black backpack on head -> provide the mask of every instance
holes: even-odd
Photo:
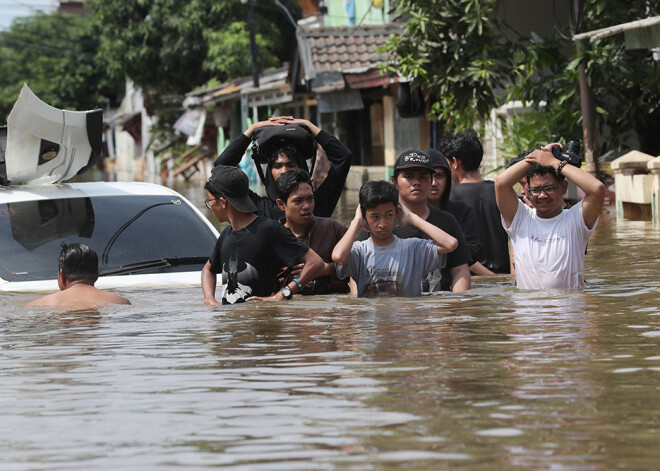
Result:
[[[270,157],[279,149],[285,146],[291,146],[295,147],[305,160],[311,160],[311,164],[308,166],[310,175],[312,174],[316,159],[316,150],[317,144],[315,138],[306,126],[295,123],[279,126],[266,126],[258,128],[254,131],[253,139],[252,154],[258,173],[262,182],[266,186],[266,179],[262,165],[266,165]]]
[[[294,146],[307,160],[316,158],[316,142],[314,137],[306,126],[299,124],[290,124],[281,126],[268,126],[257,128],[254,133],[253,157],[258,164],[267,164],[269,157],[275,153],[280,148],[287,145]]]

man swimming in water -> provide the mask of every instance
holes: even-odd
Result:
[[[81,243],[62,244],[62,249],[59,257],[58,284],[61,291],[43,297],[28,303],[25,307],[40,306],[66,307],[78,309],[82,309],[111,304],[131,304],[127,298],[95,288],[94,285],[99,276],[98,263],[98,257],[95,251],[86,245]]]

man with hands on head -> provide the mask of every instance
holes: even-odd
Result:
[[[535,150],[500,174],[495,181],[495,189],[498,207],[501,213],[502,223],[512,242],[514,250],[516,283],[519,288],[527,289],[584,288],[584,262],[586,245],[595,228],[603,206],[605,187],[600,181],[588,173],[555,157],[551,149],[560,144],[554,143]],[[568,183],[565,179],[572,181],[585,193],[585,198],[569,209],[563,209],[563,197],[566,192]],[[532,209],[519,200],[513,187],[523,176],[527,180],[526,191]]]
[[[222,287],[221,304],[231,304],[252,300],[273,301],[288,300],[308,283],[323,269],[324,263],[316,253],[296,238],[290,231],[277,221],[255,215],[256,207],[248,195],[249,185],[247,177],[239,168],[221,165],[214,168],[205,186],[208,196],[206,204],[220,222],[229,222],[229,226],[222,232],[208,261],[202,270],[201,281],[205,304],[220,304],[215,295],[218,274],[222,275]],[[277,291],[277,276],[282,266],[289,267],[303,262],[299,276]]]
[[[215,166],[220,165],[237,166],[251,142],[256,129],[269,126],[283,126],[291,124],[306,125],[316,141],[325,151],[331,166],[324,180],[314,191],[316,202],[313,215],[324,217],[331,217],[343,189],[351,166],[352,152],[335,137],[322,130],[308,120],[296,118],[289,116],[281,116],[254,123],[243,133],[236,137],[214,162]],[[300,168],[308,172],[306,160],[307,156],[303,156],[294,146],[284,145],[268,158],[268,163],[265,175],[267,196],[262,196],[250,191],[249,196],[257,207],[257,215],[278,220],[284,217],[283,211],[276,204],[277,195],[275,183],[281,175],[287,171]]]
[[[332,259],[337,265],[337,274],[342,279],[350,276],[356,282],[356,293],[358,297],[383,296],[393,296],[416,297],[421,295],[422,280],[425,275],[446,262],[445,253],[455,250],[458,243],[456,239],[437,227],[411,212],[399,203],[397,189],[393,184],[383,181],[370,181],[362,185],[359,194],[360,203],[353,219],[346,233],[333,250]],[[400,228],[410,224],[418,228],[429,236],[431,240],[416,238],[401,239],[393,233],[398,221]],[[355,242],[358,233],[364,226],[372,233],[368,239]]]

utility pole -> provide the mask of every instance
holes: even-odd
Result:
[[[251,52],[252,60],[253,82],[255,88],[259,88],[259,76],[257,64],[257,52],[255,35],[254,18],[254,7],[253,0],[247,0],[247,26],[249,31]]]
[[[586,71],[586,67],[584,61],[580,61],[578,68],[582,118],[584,147],[584,155],[586,167],[586,171],[597,177],[599,169],[599,157],[595,119],[595,109],[593,101],[593,94],[587,80]],[[584,29],[583,16],[584,2],[580,0],[573,0],[574,14],[576,19],[574,35],[579,33]],[[581,55],[582,50],[579,40],[576,44],[577,55]]]

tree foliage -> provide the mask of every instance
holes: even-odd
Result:
[[[640,141],[641,150],[657,156],[660,152],[660,94],[659,65],[650,50],[629,50],[625,47],[623,34],[583,43],[579,53],[568,28],[546,37],[533,33],[510,42],[505,34],[506,28],[497,9],[498,0],[401,0],[393,11],[398,19],[404,20],[402,33],[388,41],[384,49],[390,53],[391,60],[385,67],[388,71],[412,78],[416,86],[424,90],[427,98],[432,104],[430,119],[442,121],[448,128],[472,127],[480,120],[487,119],[491,109],[508,100],[517,99],[533,104],[547,115],[547,123],[552,132],[548,140],[583,140],[578,68],[582,60],[586,66],[587,78],[593,92],[601,151],[620,147],[635,131]],[[570,0],[578,2],[580,32],[599,29],[660,14],[657,0],[641,0],[630,2],[615,0]]]
[[[250,52],[250,39],[246,22],[233,22],[221,31],[207,31],[205,35],[209,45],[207,58],[203,65],[205,70],[216,77],[232,78],[251,75],[252,69],[252,60]],[[273,25],[264,23],[263,33],[257,33],[255,40],[259,54],[259,60],[262,70],[274,67],[280,63],[277,54],[278,42],[268,38],[276,37],[277,33]]]
[[[598,136],[601,152],[615,148],[621,148],[635,130],[639,139],[641,150],[657,155],[660,151],[660,142],[657,132],[660,127],[660,64],[654,60],[651,50],[626,50],[623,33],[599,40],[581,41],[579,50],[570,37],[568,30],[550,37],[543,38],[533,33],[516,57],[516,71],[517,79],[510,91],[510,97],[534,103],[545,102],[544,112],[551,117],[555,139],[582,141],[582,115],[581,111],[578,67],[581,61],[585,64],[588,83],[592,90],[597,118]],[[582,30],[593,30],[640,19],[660,13],[653,10],[653,1],[620,2],[616,0],[587,0],[582,2],[583,22]]]
[[[442,121],[449,128],[472,127],[477,119],[487,118],[492,108],[497,107],[499,100],[498,93],[512,76],[511,44],[501,33],[501,24],[496,13],[498,0],[400,0],[392,13],[397,20],[405,19],[402,33],[389,39],[383,49],[392,57],[385,70],[412,79],[414,88],[421,88],[432,103],[429,119]]]
[[[252,73],[245,7],[240,0],[142,0],[131,2],[111,0],[92,0],[86,3],[92,10],[101,28],[101,42],[100,53],[110,75],[114,77],[128,77],[147,92],[170,93],[185,93],[213,79],[223,81]],[[284,23],[284,17],[273,7],[257,4],[255,11],[255,28],[258,34],[257,40],[262,69],[273,65],[283,58],[287,60],[294,31],[291,25]]]
[[[9,30],[0,32],[0,106],[0,118],[4,123],[24,83],[27,83],[38,96],[50,105],[63,109],[82,110],[104,107],[109,100],[113,102],[119,90],[123,90],[120,82],[110,79],[96,60],[98,31],[92,17],[64,13],[44,14],[38,12],[35,16],[16,19]]]

